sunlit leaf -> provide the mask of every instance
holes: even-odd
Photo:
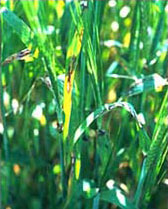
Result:
[[[83,134],[87,127],[89,127],[92,122],[99,117],[100,117],[107,113],[115,108],[120,107],[121,107],[128,111],[135,119],[140,127],[142,127],[142,126],[138,119],[136,112],[134,108],[131,104],[124,102],[115,102],[117,103],[106,104],[100,108],[90,114],[80,126],[79,126],[74,135],[74,144],[76,144],[76,143],[82,134]]]
[[[107,190],[109,189],[103,190],[100,192],[100,200],[102,200],[110,203],[120,207],[120,208],[125,209],[132,209],[136,208],[134,206],[128,199],[125,195],[119,188],[115,187],[114,188]]]
[[[167,79],[162,77],[158,74],[152,74],[154,75],[150,75],[145,77],[141,79],[136,79],[138,80],[134,82],[131,86],[129,92],[125,95],[131,96],[139,94],[145,92],[152,91],[152,90],[157,92],[162,91],[163,87],[167,85],[168,85],[168,81]]]
[[[28,46],[32,38],[32,34],[30,28],[26,25],[24,21],[22,20],[12,12],[7,9],[8,8],[3,7],[2,9],[1,7],[0,14],[2,14],[2,16],[6,24],[7,23],[11,28],[11,30],[13,30],[23,42],[26,46]]]

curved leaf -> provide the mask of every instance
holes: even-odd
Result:
[[[76,144],[76,143],[81,135],[82,135],[87,127],[89,127],[92,122],[96,119],[102,116],[107,113],[113,109],[118,107],[122,107],[129,112],[134,117],[137,122],[140,128],[142,125],[138,119],[137,114],[134,108],[130,103],[124,102],[115,102],[117,103],[106,104],[103,106],[99,108],[90,114],[85,120],[78,128],[75,133],[73,143]]]

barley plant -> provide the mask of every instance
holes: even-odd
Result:
[[[0,7],[0,209],[113,209],[117,208],[128,209],[168,209],[168,116],[167,112],[168,100],[168,0],[5,0],[0,0]]]

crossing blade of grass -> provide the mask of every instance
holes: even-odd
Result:
[[[137,114],[134,108],[130,103],[124,102],[115,102],[117,103],[106,104],[100,108],[99,108],[90,114],[84,121],[77,129],[74,135],[73,142],[74,146],[77,143],[81,135],[83,134],[87,127],[89,127],[92,122],[96,119],[102,116],[108,112],[114,109],[114,108],[121,107],[128,111],[134,118],[137,122],[140,128],[142,125],[139,121],[137,115]]]
[[[2,66],[6,65],[16,60],[22,60],[27,59],[25,58],[31,54],[31,51],[29,49],[25,49],[17,53],[13,54],[5,59],[2,63]]]

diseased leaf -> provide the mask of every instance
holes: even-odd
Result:
[[[134,82],[131,86],[129,91],[124,95],[131,96],[135,95],[145,92],[152,91],[152,90],[157,92],[162,91],[163,87],[167,85],[168,85],[168,81],[167,79],[162,77],[158,74],[152,74],[154,75],[150,75],[145,77],[141,79],[136,79],[138,80]]]
[[[83,36],[83,29],[81,26],[80,31],[77,30],[75,31],[75,35],[72,39],[70,43],[69,48],[67,54],[67,70],[65,78],[64,89],[64,95],[63,108],[65,116],[64,126],[63,133],[64,141],[65,141],[68,135],[69,130],[69,126],[71,114],[72,100],[72,91],[74,82],[74,78],[75,74],[77,57],[78,57],[81,49],[81,44]]]
[[[76,144],[76,143],[80,137],[84,132],[87,127],[89,127],[92,122],[96,119],[102,116],[113,109],[119,107],[121,107],[128,111],[134,118],[137,122],[140,127],[142,127],[142,125],[139,121],[137,115],[137,114],[134,108],[130,103],[122,102],[115,102],[117,103],[106,104],[100,108],[99,108],[90,114],[80,126],[79,126],[74,135],[74,138],[73,143]]]
[[[10,56],[3,61],[5,62],[2,62],[2,64],[3,66],[8,64],[14,61],[15,60],[25,60],[31,53],[32,52],[28,49],[23,49],[25,50],[21,50],[21,51]]]

